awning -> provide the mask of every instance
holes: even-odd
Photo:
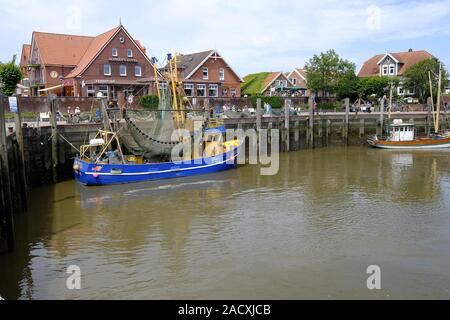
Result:
[[[39,91],[37,92],[45,92],[57,89],[62,87],[62,85],[58,85],[56,86],[42,89],[37,90]]]

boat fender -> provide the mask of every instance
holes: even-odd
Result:
[[[94,173],[93,176],[94,178],[98,178],[99,176],[99,174],[98,173]]]
[[[79,171],[79,166],[80,165],[76,164],[73,166],[73,170],[75,171]]]

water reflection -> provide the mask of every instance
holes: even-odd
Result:
[[[76,298],[230,298],[237,297],[236,284],[243,298],[298,298],[323,297],[324,292],[334,292],[337,298],[353,297],[354,292],[367,295],[360,283],[360,278],[350,275],[350,270],[357,270],[370,258],[397,265],[398,271],[419,266],[425,251],[440,258],[426,260],[430,267],[438,268],[447,263],[448,249],[440,244],[449,240],[449,204],[445,197],[449,187],[450,162],[447,151],[393,151],[351,147],[310,150],[280,155],[280,173],[275,176],[260,176],[258,166],[247,166],[231,171],[191,178],[157,181],[139,184],[86,188],[71,181],[33,191],[31,212],[17,218],[17,251],[9,255],[0,256],[0,294],[9,299]],[[78,292],[65,290],[65,268],[71,264],[79,264],[84,272],[84,289]],[[408,251],[415,263],[406,267],[395,256]],[[408,285],[406,280],[399,284],[399,298]],[[335,269],[335,278],[323,277],[329,268]],[[450,280],[449,270],[440,272],[440,277]],[[413,297],[421,296],[421,290],[409,290]],[[434,284],[435,279],[431,275],[424,283]],[[437,296],[445,291],[433,290],[432,295]],[[298,289],[306,282],[310,289]],[[411,246],[418,241],[422,246]],[[432,242],[433,248],[425,247]]]

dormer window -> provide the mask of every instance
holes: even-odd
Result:
[[[382,75],[388,75],[388,66],[387,65],[383,65],[382,68]]]
[[[127,49],[127,56],[128,58],[132,58],[133,56],[133,54],[132,49]]]
[[[389,75],[395,75],[395,65],[389,65]]]
[[[203,70],[203,80],[208,80],[209,76],[208,72],[208,68],[206,67],[204,67]]]

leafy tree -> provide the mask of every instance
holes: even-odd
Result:
[[[305,68],[307,72],[307,76],[308,88],[316,93],[321,92],[326,92],[335,93],[339,96],[353,96],[356,92],[354,86],[358,80],[355,74],[355,64],[346,60],[341,59],[337,53],[333,50],[328,50],[327,52],[323,52],[318,55],[314,55],[306,64]]]
[[[10,96],[14,94],[16,90],[17,84],[19,84],[23,76],[21,71],[19,67],[15,63],[16,57],[15,55],[11,61],[0,65],[0,81],[3,85],[3,91],[6,96]]]
[[[412,66],[405,72],[404,77],[403,86],[405,89],[414,90],[416,97],[424,104],[430,95],[429,72],[431,72],[431,76],[433,89],[434,98],[437,96],[438,80],[440,64],[439,60],[434,58],[424,60]],[[442,84],[442,90],[447,83],[449,75],[442,64]]]
[[[384,96],[389,94],[389,88],[391,84],[395,87],[399,86],[399,82],[398,78],[386,77],[370,77],[366,78],[360,78],[358,85],[358,96],[364,99],[368,99],[372,96],[375,96],[375,98],[380,98]]]
[[[336,84],[335,90],[336,96],[338,99],[342,99],[347,98],[354,99],[358,97],[358,91],[359,79],[354,72],[349,69],[347,73],[342,76]]]

